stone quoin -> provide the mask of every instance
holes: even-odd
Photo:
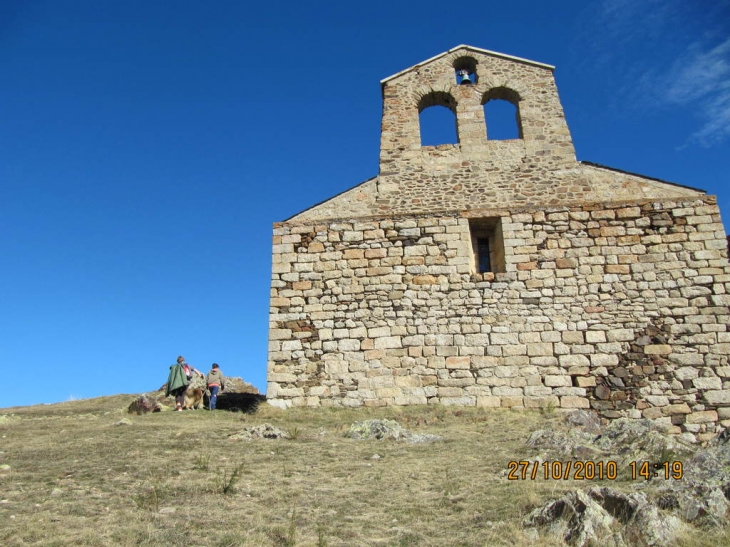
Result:
[[[730,422],[730,270],[727,239],[715,198],[702,190],[577,160],[556,88],[552,66],[468,46],[459,46],[382,80],[383,111],[379,175],[273,226],[267,401],[274,406],[368,406],[430,404],[538,408],[592,408],[605,418],[649,418],[695,441],[708,439]],[[435,146],[421,146],[419,112],[434,106],[446,107],[454,114],[458,143]],[[504,100],[515,109],[517,139],[491,140],[484,104]]]

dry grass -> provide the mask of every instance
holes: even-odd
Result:
[[[8,546],[194,545],[215,546],[511,546],[546,547],[557,543],[529,541],[519,526],[522,517],[535,505],[567,489],[587,486],[587,482],[559,481],[507,481],[505,471],[510,460],[535,458],[523,443],[531,431],[543,427],[559,427],[559,414],[494,410],[408,407],[370,410],[325,409],[280,411],[263,404],[255,414],[197,411],[130,416],[123,412],[134,396],[120,396],[0,411],[13,417],[0,422],[0,464],[9,464],[12,471],[0,474],[0,544]],[[413,432],[443,435],[444,442],[416,445],[387,441],[355,441],[342,436],[352,422],[372,418],[394,418]],[[234,441],[227,438],[247,426],[268,423],[290,432],[291,440]],[[718,531],[682,539],[681,546],[730,545],[730,536]],[[126,416],[132,425],[114,425]],[[621,487],[620,480],[604,484]]]

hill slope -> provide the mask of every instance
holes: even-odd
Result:
[[[541,428],[565,430],[561,414],[497,410],[420,407],[351,410],[329,409],[281,411],[264,404],[251,413],[219,411],[165,412],[136,416],[125,411],[135,394],[0,410],[0,466],[6,466],[0,473],[0,544],[8,546],[191,545],[220,546],[476,546],[563,545],[559,540],[533,539],[522,530],[521,519],[537,505],[566,491],[587,486],[585,480],[507,480],[509,461],[535,459],[537,452],[524,444],[532,431]],[[346,438],[344,434],[353,422],[374,418],[392,418],[413,432],[442,436],[443,441],[418,444]],[[284,430],[290,439],[243,439],[236,435],[252,426],[265,424]],[[726,545],[730,538],[721,528],[694,538],[684,537],[678,545]],[[638,485],[622,473],[617,481],[593,481],[589,486],[635,489]]]

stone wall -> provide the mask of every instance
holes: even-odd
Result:
[[[730,273],[725,232],[713,196],[559,206],[460,211],[414,215],[279,223],[274,228],[267,400],[277,406],[367,406],[441,403],[478,406],[592,408],[608,419],[622,416],[651,418],[702,440],[713,435],[718,424],[730,425],[730,294]],[[469,218],[501,218],[506,273],[474,274]]]

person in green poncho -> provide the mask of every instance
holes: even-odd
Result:
[[[185,362],[184,356],[178,356],[176,364],[170,366],[170,372],[168,378],[166,392],[166,396],[174,395],[176,402],[176,411],[182,411],[184,400],[184,393],[190,381],[192,374],[188,374],[190,368]]]

